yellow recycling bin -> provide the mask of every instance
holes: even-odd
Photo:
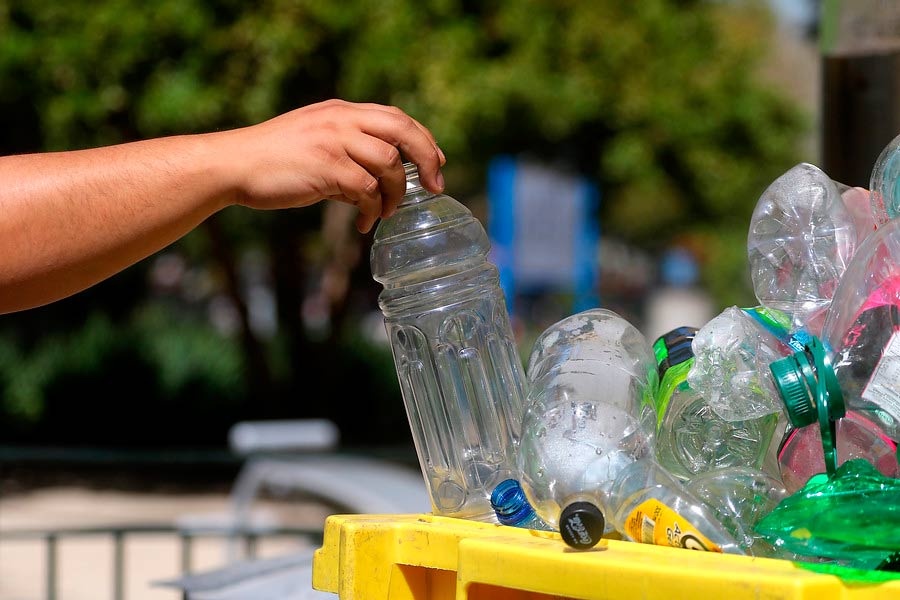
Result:
[[[533,600],[554,598],[596,600],[696,600],[702,598],[741,600],[803,599],[808,600],[850,600],[900,598],[900,579],[875,584],[847,581],[832,575],[811,572],[788,561],[685,550],[604,539],[592,551],[571,551],[557,534],[427,515],[338,515],[327,519],[323,545],[314,556],[313,588],[339,594],[341,600]]]

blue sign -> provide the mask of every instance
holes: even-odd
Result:
[[[489,199],[488,228],[492,244],[491,259],[500,271],[500,282],[506,297],[509,312],[513,315],[516,293],[529,289],[571,291],[574,295],[574,312],[597,306],[598,263],[597,256],[599,235],[598,218],[599,194],[597,186],[590,180],[539,164],[518,160],[509,156],[499,156],[490,163],[488,175],[488,191]]]

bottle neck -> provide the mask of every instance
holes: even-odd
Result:
[[[399,206],[414,204],[435,195],[422,187],[416,165],[412,163],[404,163],[406,182],[406,190]]]

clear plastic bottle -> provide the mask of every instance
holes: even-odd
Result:
[[[518,463],[521,484],[531,505],[542,520],[560,532],[566,542],[575,547],[589,547],[595,545],[605,531],[611,531],[611,524],[606,523],[603,500],[619,473],[635,461],[652,455],[651,438],[636,417],[621,407],[601,401],[603,381],[598,379],[593,386],[594,394],[586,398],[564,383],[558,388],[560,398],[556,401],[531,403],[522,424],[523,433],[518,449]]]
[[[526,406],[536,402],[545,404],[557,401],[562,397],[589,400],[601,399],[624,409],[654,429],[655,411],[654,397],[658,386],[656,363],[653,351],[646,339],[633,325],[616,313],[607,309],[595,308],[565,318],[546,329],[535,341],[528,361],[527,376],[529,388]]]
[[[500,524],[517,527],[537,530],[554,531],[552,527],[541,520],[528,501],[524,491],[518,481],[514,479],[509,479],[500,483],[493,491],[491,497],[491,503]]]
[[[549,328],[537,339],[528,364],[528,407],[523,423],[523,434],[518,451],[521,484],[536,513],[547,523],[556,528],[571,547],[586,548],[595,545],[604,531],[615,529],[637,541],[701,549],[741,552],[715,522],[701,503],[689,495],[677,481],[653,460],[653,433],[656,427],[654,396],[657,386],[654,352],[641,334],[623,319],[610,311],[599,309],[572,316]]]
[[[592,309],[566,318],[547,328],[535,341],[528,363],[528,393],[517,462],[522,486],[537,514],[566,537],[576,531],[578,538],[596,543],[605,528],[605,520],[598,505],[588,499],[610,484],[625,466],[649,454],[656,421],[654,399],[658,383],[653,352],[643,335],[624,318],[607,309]]]
[[[752,215],[748,238],[748,251],[754,290],[761,305],[779,310],[790,316],[794,330],[802,328],[814,334],[818,334],[826,310],[844,271],[857,246],[857,228],[852,216],[843,202],[837,185],[821,170],[811,164],[803,163],[794,167],[773,182],[762,194]]]
[[[776,426],[777,416],[771,413],[738,421],[725,420],[709,406],[709,390],[692,388],[687,379],[695,360],[690,343],[695,340],[696,329],[683,327],[661,337],[653,345],[659,364],[660,385],[657,403],[659,422],[656,443],[656,460],[674,476],[687,480],[700,473],[731,466],[750,466],[758,468],[763,465]]]
[[[729,534],[738,542],[740,546],[754,556],[779,557],[779,552],[760,535],[754,531],[755,525],[788,495],[784,485],[776,478],[764,472],[746,467],[737,466],[706,472],[692,479],[686,486],[689,491],[708,506],[716,519]]]
[[[758,307],[744,309],[729,307],[699,330],[692,343],[694,362],[687,376],[687,381],[692,388],[703,394],[712,410],[725,421],[743,421],[781,412],[781,403],[767,367],[772,362],[802,348],[807,336],[801,332],[793,336],[789,334],[790,320],[779,311]]]
[[[871,200],[871,209],[877,223],[883,224],[896,217],[900,216],[900,136],[897,136],[882,150],[874,165],[870,180]]]
[[[900,440],[900,318],[900,220],[893,220],[880,228],[864,242],[854,257],[836,292],[822,331],[824,346],[814,343],[808,344],[805,350],[772,364],[771,368],[793,426],[803,427],[816,421],[820,394],[827,394],[834,416],[842,416],[845,407],[877,425],[883,434],[893,440]]]
[[[851,187],[841,183],[835,182],[840,193],[843,202],[855,224],[857,236],[857,249],[866,238],[877,229],[878,223],[872,209],[872,203],[870,191],[860,187]]]
[[[547,405],[532,404],[523,423],[523,436],[519,449],[522,486],[529,501],[543,521],[559,531],[566,543],[575,548],[585,549],[595,545],[605,531],[616,530],[634,541],[702,550],[742,553],[738,545],[716,521],[707,508],[652,459],[652,444],[638,420],[620,407],[601,402],[581,402],[564,400]]]
[[[714,513],[705,503],[676,480],[664,469],[652,460],[641,460],[633,463],[621,471],[610,487],[605,502],[606,511],[614,528],[632,541],[697,550],[738,554],[745,554],[738,540],[719,522]]]
[[[882,433],[879,427],[864,417],[851,411],[836,423],[836,439],[837,467],[849,460],[860,458],[867,460],[885,476],[897,478],[900,474],[896,456],[897,448],[896,444]],[[793,494],[804,486],[812,476],[826,471],[823,454],[821,435],[818,427],[804,427],[788,430],[781,443],[778,454],[780,473],[788,494]]]
[[[490,245],[483,227],[467,208],[447,195],[430,193],[421,187],[415,165],[406,164],[407,191],[395,215],[379,223],[371,251],[371,267],[374,278],[385,286],[379,298],[414,441],[436,515],[495,521],[489,498],[498,483],[514,476],[514,445],[519,436],[524,394],[524,378],[496,268],[486,258]]]

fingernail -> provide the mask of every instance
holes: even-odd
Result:
[[[443,152],[439,146],[437,146],[437,150],[439,154],[440,160],[442,166],[447,163],[446,162],[446,158]]]
[[[443,175],[441,171],[438,171],[436,178],[437,183],[440,191],[443,191],[444,189],[445,184]]]

